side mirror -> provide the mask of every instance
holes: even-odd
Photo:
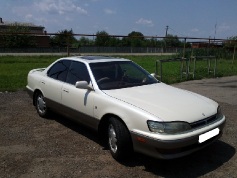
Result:
[[[87,81],[78,81],[77,83],[76,81],[75,87],[81,89],[93,90],[93,88],[90,84],[89,85]]]

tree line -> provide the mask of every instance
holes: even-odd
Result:
[[[183,42],[179,40],[177,36],[174,36],[170,34],[167,35],[167,38],[160,40],[156,38],[151,38],[149,39],[144,37],[144,35],[140,32],[133,31],[126,36],[122,37],[115,37],[109,34],[105,31],[98,31],[93,39],[88,37],[83,36],[78,39],[74,34],[72,29],[70,30],[65,29],[60,31],[56,34],[51,36],[49,42],[51,47],[76,47],[76,48],[84,46],[99,46],[108,47],[106,46],[115,47],[179,47],[183,46]],[[11,26],[3,32],[0,31],[0,47],[14,48],[18,48],[37,47],[37,43],[34,35],[30,34],[30,28],[26,26],[21,26],[16,24]]]
[[[5,31],[6,33],[0,31],[0,47],[5,47],[9,48],[14,47],[12,48],[19,47],[36,47],[36,42],[33,35],[26,34],[30,32],[30,30],[29,28],[25,26],[16,25],[12,25]]]
[[[73,34],[73,30],[63,30],[58,32],[58,35],[53,36],[49,39],[51,39],[51,45],[54,46],[61,46],[59,47],[70,45],[73,47],[89,46],[118,47],[171,47],[181,47],[183,46],[183,42],[179,40],[179,38],[170,34],[169,33],[165,39],[159,40],[155,37],[151,38],[145,38],[145,36],[140,32],[133,31],[126,36],[122,37],[114,37],[113,35],[109,35],[106,31],[98,31],[93,39],[86,37],[81,37],[80,39],[76,39],[76,38]]]
[[[77,48],[85,46],[92,46],[115,47],[153,47],[164,48],[183,47],[185,42],[179,39],[177,35],[167,34],[166,38],[160,39],[153,37],[147,38],[140,32],[133,31],[126,36],[122,37],[117,37],[110,35],[105,31],[98,31],[95,36],[91,38],[83,36],[78,39],[74,34],[72,29],[70,30],[65,29],[65,30],[58,31],[58,33],[54,35],[50,36],[49,42],[51,47],[72,47]],[[5,31],[7,33],[0,32],[0,47],[5,47],[10,48],[15,47],[22,48],[33,47],[37,47],[37,44],[34,35],[30,34],[30,30],[27,26],[13,25]],[[237,35],[229,38],[229,42],[224,44],[224,46],[231,46],[236,45]],[[186,43],[185,46],[190,48],[191,44],[190,43]]]

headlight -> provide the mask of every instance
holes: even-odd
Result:
[[[218,106],[217,111],[216,118],[219,119],[223,117],[222,110],[221,112],[221,108],[222,107]]]
[[[159,133],[164,134],[175,134],[184,132],[191,129],[191,125],[190,127],[189,123],[185,122],[181,122],[177,121],[173,122],[164,122],[150,121],[151,120],[147,121],[148,127],[151,132]]]

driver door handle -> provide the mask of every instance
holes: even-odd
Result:
[[[63,91],[67,93],[69,93],[69,89],[64,88]]]

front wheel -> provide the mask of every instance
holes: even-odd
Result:
[[[129,157],[133,151],[131,138],[130,135],[130,134],[127,128],[122,122],[117,119],[112,117],[112,118],[109,119],[108,130],[108,143],[111,154],[113,157],[115,159],[119,161],[124,160],[124,159]]]
[[[37,92],[39,93],[36,93],[35,99],[35,103],[36,109],[39,115],[39,116],[44,118],[48,116],[48,110],[43,94],[41,92]]]

